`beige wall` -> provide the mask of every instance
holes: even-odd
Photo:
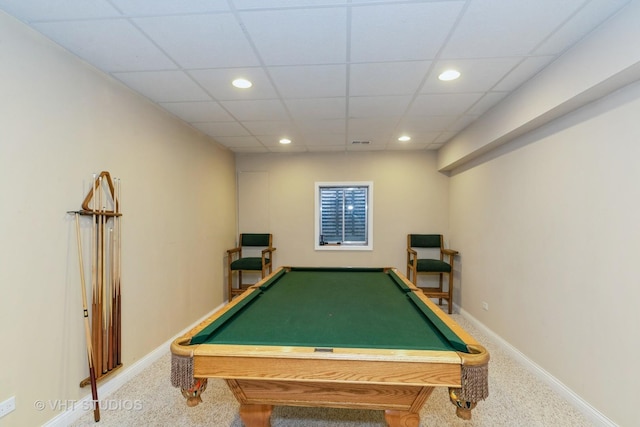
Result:
[[[584,400],[584,408],[595,407],[594,418],[604,424],[637,425],[635,408],[620,397],[633,395],[640,370],[632,361],[639,350],[637,327],[640,323],[638,278],[632,267],[640,251],[640,228],[636,225],[640,212],[640,172],[636,165],[640,152],[640,122],[640,52],[636,47],[640,2],[633,2],[606,23],[448,143],[439,153],[439,169],[451,170],[451,244],[461,252],[459,299],[464,309]],[[482,301],[489,303],[489,311],[482,310]]]
[[[333,154],[249,155],[237,155],[237,169],[239,173],[260,171],[268,173],[269,211],[264,213],[270,220],[270,232],[274,234],[274,244],[277,248],[276,265],[313,266],[388,266],[397,267],[404,271],[406,248],[406,234],[411,233],[428,232],[448,234],[448,177],[436,171],[435,152],[353,152]],[[314,251],[314,199],[315,181],[373,181],[374,191],[374,251]],[[239,230],[245,232],[258,230]]]
[[[636,166],[640,153],[640,83],[636,83],[512,143],[503,154],[453,176],[451,180],[451,241],[462,253],[462,307],[617,424],[624,426],[637,424],[637,412],[625,397],[635,395],[640,369],[634,361],[640,352],[638,337],[640,289],[638,275],[634,267],[640,252],[640,169]],[[489,312],[481,309],[481,301],[489,302]]]
[[[0,332],[3,342],[0,360],[0,401],[15,395],[17,410],[0,420],[0,425],[40,425],[62,412],[50,409],[36,411],[34,401],[75,400],[90,392],[77,386],[87,375],[87,367],[74,222],[67,210],[79,209],[93,173],[107,170],[122,180],[123,238],[123,365],[131,365],[223,301],[223,254],[235,242],[235,166],[233,154],[166,114],[9,17],[0,12],[0,226]]]

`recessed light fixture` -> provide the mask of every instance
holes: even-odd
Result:
[[[445,71],[441,73],[438,77],[441,81],[449,81],[454,80],[460,77],[460,72],[456,70],[451,69]]]
[[[232,84],[233,86],[238,88],[245,89],[252,87],[252,82],[246,79],[242,78],[238,78],[234,80],[233,79]]]
[[[411,140],[411,137],[407,135],[403,135],[398,138],[398,141],[402,142],[406,142]]]
[[[286,138],[281,138],[279,142],[284,145],[289,144],[292,142],[291,140]]]

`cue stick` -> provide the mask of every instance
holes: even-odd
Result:
[[[116,254],[117,225],[116,220],[117,192],[116,181],[113,185],[113,221],[111,245],[111,295],[110,326],[111,330],[110,337],[110,364],[113,369],[116,365],[117,358],[116,353],[116,315],[117,307],[115,290],[116,292],[116,262],[115,258]]]
[[[101,297],[100,293],[101,261],[101,241],[100,224],[101,220],[98,208],[100,204],[100,196],[95,192],[100,189],[101,179],[99,175],[94,183],[93,212],[94,224],[96,239],[96,243],[93,256],[96,264],[95,281],[96,286],[94,296],[95,305],[93,313],[94,336],[96,359],[96,366],[101,374],[102,371],[101,320]]]
[[[112,254],[113,248],[113,232],[112,227],[108,229],[109,260],[108,264],[109,268],[109,275],[107,283],[107,299],[108,303],[107,312],[107,317],[105,326],[107,330],[107,369],[110,370],[113,368],[113,354],[112,356],[113,341],[112,312],[113,308],[112,299],[112,290],[113,270],[112,272],[113,264]]]
[[[110,371],[115,367],[115,356],[114,352],[115,348],[115,323],[114,325],[115,305],[115,242],[116,236],[115,232],[116,222],[115,218],[116,208],[116,198],[115,187],[112,181],[110,187],[113,205],[113,211],[112,226],[109,230],[110,236],[109,242],[110,246],[109,256],[110,260],[109,267],[109,291],[110,295],[109,314],[109,360],[108,365]]]
[[[117,225],[117,243],[118,241],[116,259],[117,264],[116,287],[116,318],[117,322],[116,333],[116,353],[117,357],[116,362],[117,366],[121,364],[121,287],[120,289],[121,283],[121,217],[116,215]],[[120,214],[121,192],[121,181],[118,177],[116,186],[117,194],[117,200],[118,202],[116,206],[117,213]]]
[[[98,197],[99,202],[98,205],[99,210],[98,217],[98,235],[99,239],[98,250],[98,306],[98,331],[99,336],[97,353],[99,354],[98,359],[100,363],[98,364],[101,374],[106,373],[104,355],[104,332],[103,328],[104,296],[104,231],[103,221],[104,219],[103,208],[103,192],[102,175],[100,175],[98,181]]]
[[[96,262],[97,266],[96,279],[96,291],[97,297],[96,314],[95,318],[96,322],[96,365],[100,376],[102,373],[102,329],[101,325],[102,319],[102,311],[101,307],[102,303],[101,294],[101,263],[102,259],[101,252],[102,243],[101,226],[101,198],[100,194],[101,186],[101,177],[99,174],[96,185],[96,205],[96,225],[97,229]]]
[[[105,234],[106,224],[106,197],[104,194],[104,184],[101,179],[100,195],[101,197],[101,222],[102,244],[102,261],[101,280],[102,326],[102,372],[105,373],[108,371],[108,341],[107,318],[107,311],[108,307],[106,275],[107,271],[106,265],[107,257],[107,239]]]
[[[116,179],[114,185],[114,228],[116,244],[114,250],[114,291],[113,295],[114,301],[114,365],[117,366],[120,364],[119,349],[120,318],[119,309],[119,300],[118,300],[120,276],[119,254],[120,248],[120,233],[119,229],[120,225],[119,220],[119,208],[120,198],[119,179]]]
[[[81,237],[79,219],[79,213],[75,211],[76,233],[78,252],[78,257],[80,272],[80,279],[82,295],[83,311],[87,352],[90,379],[91,385],[92,397],[94,405],[94,419],[96,422],[100,421],[100,411],[98,401],[96,378],[93,361],[93,352],[92,339],[90,330],[87,306],[86,287],[85,283]]]

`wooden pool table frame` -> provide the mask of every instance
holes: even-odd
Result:
[[[471,411],[477,402],[461,401],[456,397],[460,392],[463,365],[487,366],[489,353],[453,320],[394,268],[386,269],[394,271],[419,297],[469,348],[470,353],[448,351],[346,348],[325,349],[312,347],[210,344],[189,345],[191,338],[214,320],[222,315],[281,270],[290,267],[281,267],[177,340],[170,345],[173,358],[187,358],[192,362],[193,378],[204,379],[188,390],[183,388],[183,393],[188,399],[188,405],[193,406],[200,401],[201,387],[206,387],[206,378],[223,378],[240,404],[240,416],[246,426],[270,426],[270,417],[274,405],[370,409],[384,410],[386,423],[390,426],[419,426],[419,410],[436,386],[449,387],[451,400],[457,408],[456,414],[463,419],[470,419]]]

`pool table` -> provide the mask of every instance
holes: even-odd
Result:
[[[312,268],[280,267],[185,335],[171,343],[172,358],[171,379],[174,386],[180,388],[189,406],[198,405],[209,378],[223,378],[240,404],[240,417],[246,426],[269,426],[273,405],[311,406],[384,410],[386,423],[391,426],[418,426],[420,409],[435,387],[448,387],[450,399],[459,417],[470,420],[471,409],[488,395],[488,352],[399,272],[394,268]]]

